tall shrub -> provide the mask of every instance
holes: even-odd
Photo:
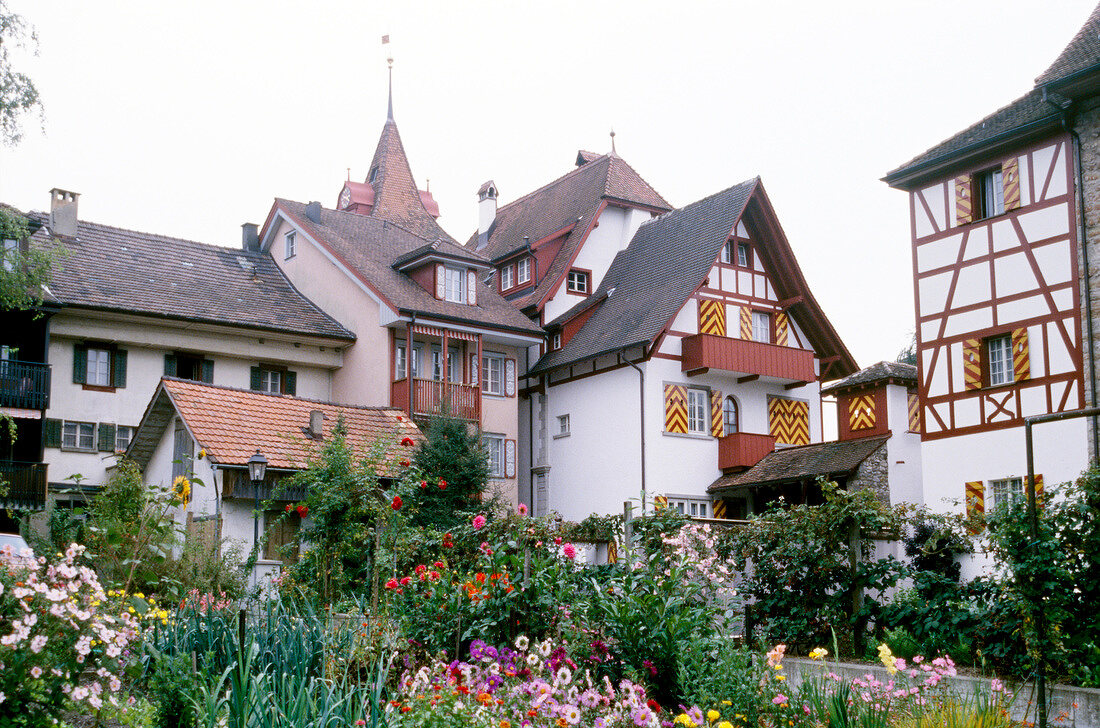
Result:
[[[423,474],[422,487],[414,494],[416,511],[410,518],[412,525],[446,531],[470,519],[482,508],[481,502],[489,477],[487,453],[481,443],[479,432],[460,420],[450,417],[439,416],[432,419],[426,433],[426,438],[414,455],[413,464]]]

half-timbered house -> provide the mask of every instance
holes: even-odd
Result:
[[[1083,146],[1078,129],[1098,130],[1095,98],[1100,87],[1100,8],[1029,93],[889,173],[884,181],[909,193],[914,280],[925,500],[930,507],[978,512],[1023,494],[1026,471],[1023,422],[1025,417],[1073,411],[1095,402],[1093,336],[1097,311],[1088,271],[1089,250],[1099,242],[1094,229],[1082,236],[1082,201],[1097,196],[1096,184],[1082,174],[1082,157],[1097,154]],[[1036,468],[1048,482],[1074,479],[1089,462],[1089,423],[1083,418],[1046,423],[1035,429]]]

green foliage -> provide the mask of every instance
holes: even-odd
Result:
[[[57,246],[47,250],[32,248],[0,251],[0,310],[22,310],[33,309],[42,303],[43,288],[48,282],[53,270],[65,253],[63,248]],[[0,239],[24,240],[29,232],[26,219],[20,212],[0,204]],[[0,134],[3,134],[3,106],[2,69],[0,69]],[[3,5],[0,1],[0,37],[2,39]],[[0,42],[0,66],[2,66],[3,46]]]
[[[21,121],[24,114],[36,109],[41,113],[41,101],[37,90],[32,80],[25,74],[14,70],[11,65],[10,49],[26,47],[29,42],[33,48],[38,42],[33,28],[29,27],[22,17],[9,11],[6,1],[0,0],[0,143],[6,146],[13,146],[22,138]]]
[[[451,417],[436,416],[432,418],[426,432],[426,439],[415,452],[413,463],[425,476],[424,485],[415,495],[416,512],[410,519],[412,524],[440,531],[447,531],[466,521],[483,508],[482,499],[489,476],[488,458],[478,432],[469,428],[465,422]]]
[[[148,682],[148,691],[156,708],[155,721],[156,728],[174,728],[193,725],[196,717],[196,712],[190,698],[195,690],[197,679],[190,655],[181,653],[170,658],[162,653],[155,653],[152,672]]]
[[[679,663],[679,682],[683,689],[684,702],[688,705],[717,706],[728,700],[727,713],[732,713],[729,717],[742,716],[739,722],[748,726],[758,725],[762,707],[758,692],[767,675],[768,666],[752,648],[734,643],[726,637],[716,636],[707,639],[688,641],[682,645]]]

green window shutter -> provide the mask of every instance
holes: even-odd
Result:
[[[44,446],[47,447],[59,448],[61,445],[62,421],[58,419],[47,418],[44,423]]]
[[[290,395],[296,395],[296,372],[292,371],[287,371],[285,374],[285,378],[284,393]]]
[[[173,377],[177,376],[177,360],[175,354],[166,354],[164,360],[164,376],[169,376]]]
[[[214,361],[203,359],[201,366],[201,381],[205,383],[213,383],[214,373]]]
[[[113,380],[112,385],[116,388],[123,388],[126,386],[127,364],[127,352],[124,350],[118,350],[113,353]]]
[[[257,366],[252,366],[250,369],[250,390],[259,390],[261,387],[261,369]]]
[[[73,382],[77,384],[85,384],[87,380],[87,347],[80,345],[74,345],[73,375]]]
[[[113,452],[115,448],[115,443],[116,425],[108,423],[99,423],[98,428],[98,450],[101,452]]]

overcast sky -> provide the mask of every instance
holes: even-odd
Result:
[[[476,189],[491,177],[506,203],[571,170],[577,149],[607,152],[614,127],[618,152],[657,190],[678,207],[759,174],[817,299],[861,366],[896,357],[914,327],[907,197],[878,181],[883,174],[1026,92],[1088,17],[1095,0],[941,0],[926,2],[545,2],[334,2],[87,2],[83,0],[9,0],[9,6],[37,27],[40,55],[17,60],[36,81],[46,107],[43,133],[31,119],[22,145],[0,151],[0,199],[23,209],[45,209],[52,186],[79,192],[81,219],[223,245],[239,245],[241,222],[263,222],[275,195],[333,206],[348,169],[362,182],[385,118],[386,67],[381,35],[392,36],[395,115],[417,182],[432,189],[448,232],[464,241],[476,227]]]

